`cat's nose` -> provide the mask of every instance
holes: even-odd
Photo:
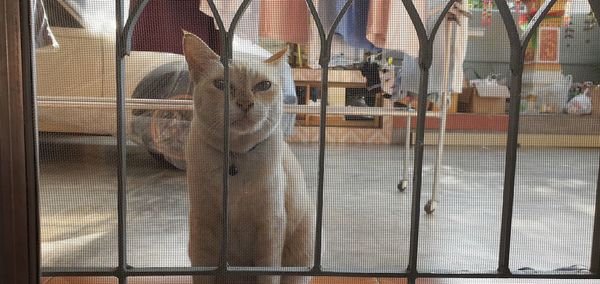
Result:
[[[247,112],[253,107],[254,103],[252,100],[241,100],[236,102],[238,106],[242,111]]]

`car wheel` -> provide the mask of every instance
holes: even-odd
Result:
[[[153,110],[150,122],[150,131],[152,142],[156,151],[169,163],[180,169],[185,169],[185,146],[189,130],[192,117],[192,111],[170,110]],[[193,98],[186,94],[170,97],[167,99],[176,100],[190,100]]]
[[[177,110],[167,110],[157,109],[151,110],[139,109],[133,111],[132,128],[132,139],[144,146],[151,156],[162,164],[170,165],[182,170],[186,169],[185,156],[185,143],[189,130],[193,111]],[[162,65],[145,76],[132,93],[132,98],[150,99],[189,100],[193,98],[188,94],[190,81],[189,73],[184,63],[176,61]]]

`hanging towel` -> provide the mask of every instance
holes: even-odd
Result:
[[[415,29],[401,0],[372,0],[369,7],[369,17],[367,25],[367,39],[377,47],[387,49],[398,50],[413,56],[418,56],[419,44],[418,38]],[[414,4],[421,17],[427,19],[427,1],[413,1]]]
[[[391,3],[390,4],[390,0],[371,0],[369,8],[369,12],[367,26],[366,36],[369,41],[376,46],[380,47],[385,45],[385,40],[387,36],[389,16]]]
[[[44,4],[43,4],[42,0],[35,0],[34,12],[35,18],[35,47],[40,48],[48,46],[58,47],[58,44],[50,28],[47,17]]]
[[[260,11],[260,36],[266,38],[278,40],[291,43],[304,44],[308,43],[310,35],[310,27],[312,20],[310,17],[308,8],[305,0],[261,0]]]
[[[369,10],[370,0],[354,0],[347,12],[337,27],[336,32],[341,35],[345,43],[353,47],[369,50],[373,50],[374,46],[367,38],[367,26],[369,15]],[[337,11],[341,10],[346,1],[337,1]]]

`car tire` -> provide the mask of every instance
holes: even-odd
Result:
[[[152,144],[157,151],[163,156],[165,160],[180,169],[185,169],[185,148],[186,142],[189,132],[193,111],[167,110],[153,110],[150,122],[150,131]],[[167,98],[171,100],[190,100],[193,98],[187,94],[177,95]]]
[[[132,133],[138,142],[144,146],[150,155],[161,164],[171,166],[182,170],[186,169],[185,156],[185,146],[192,116],[192,111],[180,110],[163,110],[158,109],[154,110],[133,110]],[[190,100],[193,98],[188,94],[190,80],[187,66],[178,61],[165,64],[154,70],[142,79],[132,94],[132,98],[149,99]]]

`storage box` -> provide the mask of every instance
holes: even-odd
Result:
[[[469,108],[470,112],[475,113],[501,114],[506,112],[506,100],[511,96],[506,86],[499,85],[494,82],[490,82],[489,80],[473,80],[472,83],[473,87],[463,89],[463,102],[468,95],[469,101]]]
[[[476,88],[473,95],[471,98],[471,112],[474,113],[500,114],[506,113],[506,98],[490,97],[483,97],[479,96]]]

